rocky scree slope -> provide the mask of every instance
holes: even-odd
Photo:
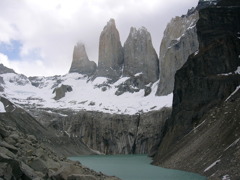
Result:
[[[27,113],[10,102],[6,99],[1,97],[0,130],[0,178],[8,180],[13,179],[53,179],[58,180],[82,179],[101,180],[106,179],[113,180],[118,178],[106,176],[100,173],[97,173],[83,166],[79,162],[75,162],[68,160],[58,153],[55,153],[49,146],[52,135],[42,126],[33,119],[31,119]]]
[[[236,130],[239,128],[239,120],[235,114],[239,109],[237,96],[232,102],[224,102],[228,97],[239,89],[240,81],[239,69],[240,63],[240,42],[239,38],[240,26],[239,22],[240,14],[240,10],[237,2],[221,0],[216,7],[211,7],[199,10],[199,20],[197,23],[197,30],[199,41],[199,52],[190,56],[187,61],[181,69],[177,71],[175,78],[173,108],[171,118],[167,120],[159,150],[155,158],[155,162],[165,167],[174,168],[197,172],[214,178],[222,178],[227,174],[232,179],[239,179],[239,169],[235,162],[239,162],[239,147],[238,143],[239,135]],[[216,119],[216,112],[221,113],[221,109],[223,114],[221,118]],[[215,164],[219,164],[213,168],[212,168]]]
[[[69,138],[66,134],[62,133],[56,136],[55,132],[50,130],[50,129],[43,125],[27,112],[20,107],[10,102],[10,101],[3,97],[1,97],[0,101],[1,107],[0,120],[9,126],[14,127],[19,131],[25,134],[30,134],[36,137],[39,142],[44,142],[48,147],[53,149],[53,150],[61,155],[70,156],[68,155],[87,154],[94,154],[94,152],[85,145],[84,144],[80,139],[74,138]],[[46,120],[50,121],[50,119]]]

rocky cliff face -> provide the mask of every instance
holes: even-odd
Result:
[[[187,60],[188,56],[198,50],[198,42],[196,24],[198,20],[198,11],[194,9],[191,14],[180,17],[176,17],[172,19],[165,29],[163,38],[161,43],[159,55],[160,65],[160,81],[157,93],[157,95],[166,95],[173,92],[174,84],[174,77],[177,70],[180,69]]]
[[[120,39],[119,33],[116,27],[114,19],[111,19],[104,28],[100,36],[99,47],[99,58],[98,63],[97,76],[101,76],[116,79],[120,77],[122,73],[123,57],[123,49],[121,44]]]
[[[199,39],[199,52],[190,56],[182,68],[175,74],[175,80],[173,106],[173,111],[171,117],[167,122],[164,129],[164,136],[155,159],[156,162],[166,167],[175,168],[194,171],[209,176],[222,178],[227,174],[232,179],[238,179],[240,176],[238,168],[235,163],[240,161],[238,139],[240,138],[239,133],[235,133],[239,126],[239,122],[234,113],[237,109],[238,98],[233,99],[233,103],[224,102],[231,94],[239,89],[240,81],[239,69],[240,63],[239,55],[240,53],[240,42],[239,38],[240,26],[239,22],[240,14],[240,10],[234,1],[221,0],[217,7],[211,7],[199,10],[199,20],[197,23],[197,31]],[[232,162],[228,159],[232,152],[234,155]]]
[[[137,29],[132,27],[130,31],[130,33],[125,43],[124,44],[124,62],[123,75],[126,76],[133,76],[138,73],[142,73],[144,76],[144,80],[146,84],[157,81],[159,76],[159,61],[156,53],[154,48],[153,47],[150,33],[148,32],[146,28],[143,27],[137,30]]]
[[[70,73],[76,72],[82,74],[91,75],[95,72],[97,67],[95,62],[89,60],[86,52],[84,44],[80,43],[79,43],[74,47],[72,63],[69,72]]]
[[[162,110],[136,115],[125,115],[111,114],[99,112],[84,111],[74,112],[65,110],[63,113],[69,116],[59,116],[59,113],[54,114],[35,112],[39,121],[49,119],[53,120],[51,121],[45,122],[45,126],[47,126],[62,134],[62,132],[66,132],[69,136],[78,139],[83,142],[89,147],[102,153],[107,154],[142,154],[153,153],[157,150],[157,146],[161,135],[161,128],[164,124],[165,120],[170,116],[171,110],[170,108],[163,108]]]

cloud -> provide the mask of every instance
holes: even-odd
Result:
[[[71,63],[73,47],[79,41],[85,43],[87,52],[90,59],[97,62],[98,56],[98,46],[100,33],[107,22],[110,18],[114,18],[121,37],[122,44],[124,43],[128,35],[131,26],[138,27],[145,26],[152,35],[154,46],[157,52],[159,51],[160,42],[163,34],[164,29],[171,18],[177,15],[181,15],[186,13],[188,8],[196,5],[198,0],[185,0],[181,1],[175,0],[162,1],[156,0],[122,0],[120,1],[106,0],[19,0],[0,0],[0,27],[3,27],[0,32],[0,42],[8,43],[12,40],[20,41],[22,44],[19,61],[14,64],[21,73],[25,73],[26,69],[30,68],[29,74],[35,75],[40,74],[45,75],[64,74],[68,72]],[[34,51],[37,58],[29,59],[29,55]],[[47,71],[41,71],[46,67]],[[42,65],[37,65],[39,61]]]

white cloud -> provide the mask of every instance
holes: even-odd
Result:
[[[87,52],[91,60],[97,61],[98,57],[98,44],[100,33],[107,22],[110,18],[114,18],[121,37],[122,45],[127,37],[131,26],[139,27],[144,26],[149,30],[152,35],[153,42],[157,52],[159,51],[160,41],[165,27],[172,17],[186,13],[188,8],[196,5],[198,0],[185,0],[181,1],[175,0],[162,1],[158,0],[123,0],[119,1],[107,0],[17,0],[0,0],[0,27],[2,27],[0,33],[0,42],[9,42],[11,39],[20,40],[23,44],[21,51],[22,61],[14,62],[17,69],[22,73],[28,72],[34,75],[38,75],[42,73],[45,75],[64,74],[68,72],[71,62],[73,48],[76,42],[81,41],[85,43]],[[24,59],[24,56],[34,49],[37,49],[41,58],[41,66],[37,65],[37,60],[33,61]],[[47,71],[43,71],[44,67]],[[25,70],[29,68],[31,70]]]
[[[49,67],[41,60],[33,60],[35,61],[29,60],[15,61],[9,60],[7,56],[1,53],[0,54],[0,63],[5,65],[7,67],[12,69],[16,72],[20,74],[23,74],[27,76],[47,76],[53,72],[56,74],[60,74],[62,73],[61,69],[59,69],[55,67]]]
[[[4,66],[10,67],[11,66],[7,56],[1,53],[0,54],[0,63],[6,65]]]

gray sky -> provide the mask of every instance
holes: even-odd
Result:
[[[168,0],[166,1],[160,0],[66,0],[0,0],[0,62],[9,67],[13,68],[16,72],[25,74],[26,76],[40,75],[46,76],[60,74],[66,74],[70,68],[72,57],[73,47],[79,41],[84,43],[90,60],[97,62],[98,58],[98,46],[100,34],[109,19],[114,18],[119,31],[122,44],[123,45],[128,35],[131,26],[138,28],[142,26],[146,27],[152,36],[153,44],[158,54],[163,32],[168,22],[174,17],[183,15],[192,7],[197,5],[198,0]]]

